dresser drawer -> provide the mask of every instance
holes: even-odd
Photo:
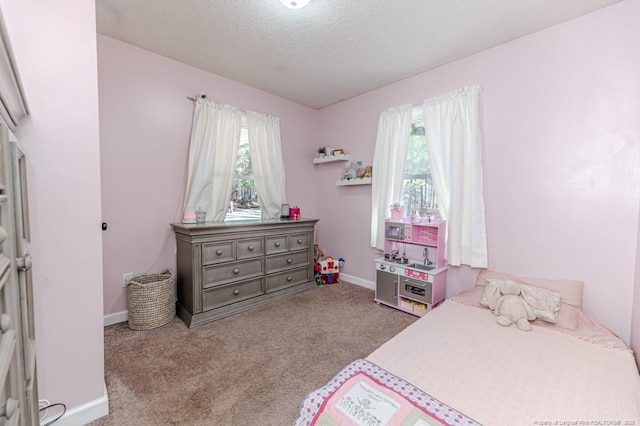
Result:
[[[309,264],[309,251],[301,251],[299,252],[293,252],[267,257],[266,266],[267,273],[277,272],[288,269],[304,266]]]
[[[206,265],[232,261],[236,259],[236,242],[232,240],[230,241],[226,241],[211,243],[202,243],[202,265]]]
[[[311,243],[310,234],[307,232],[303,233],[294,234],[290,235],[290,247],[289,245],[291,251],[297,250],[308,249],[311,247]]]
[[[256,239],[246,239],[237,241],[237,259],[239,260],[254,257],[264,256],[263,240],[261,237]]]
[[[250,280],[212,288],[203,292],[203,309],[204,311],[227,305],[255,297],[264,294],[263,283],[263,277]]]
[[[272,236],[266,237],[266,254],[273,254],[285,252],[289,251],[289,235],[281,235],[279,236]]]
[[[312,279],[310,267],[305,267],[270,275],[267,276],[266,281],[266,291],[267,293],[304,283],[308,282]]]
[[[203,288],[207,288],[225,284],[235,281],[238,281],[263,275],[264,271],[262,258],[257,258],[234,263],[203,268]]]

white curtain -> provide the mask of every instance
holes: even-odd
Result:
[[[384,250],[384,219],[390,215],[390,204],[401,201],[401,195],[403,179],[411,127],[411,116],[413,105],[407,104],[385,110],[381,114],[379,119],[378,130],[373,160],[372,191],[371,242],[371,247]]]
[[[470,86],[424,102],[425,129],[432,175],[438,206],[443,218],[447,220],[447,261],[449,265],[457,266],[464,264],[473,267],[486,268],[488,264],[483,189],[483,175],[480,126],[479,121],[479,97],[481,90],[480,86]]]
[[[198,97],[195,102],[189,154],[189,172],[184,204],[183,223],[195,223],[195,211],[200,207],[207,212],[206,221],[224,221],[230,201],[240,136],[241,121],[242,113],[233,106],[218,104]]]
[[[255,112],[247,111],[247,119],[248,135],[254,180],[260,202],[263,219],[276,219],[280,217],[281,209],[281,204],[286,203],[286,188],[285,171],[280,134],[280,122],[278,118]]]

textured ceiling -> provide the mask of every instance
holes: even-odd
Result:
[[[314,0],[303,10],[286,9],[278,0],[96,0],[97,28],[99,33],[313,108],[322,108],[455,60],[615,3],[620,0]]]

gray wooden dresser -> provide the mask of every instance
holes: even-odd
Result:
[[[209,222],[202,224],[171,224],[175,231],[177,246],[177,269],[178,315],[189,328],[262,305],[316,287],[313,277],[313,250],[315,226],[318,219],[303,219],[294,220],[255,220],[220,222]]]

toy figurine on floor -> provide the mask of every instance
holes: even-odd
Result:
[[[323,249],[319,248],[318,244],[314,244],[314,279],[317,285],[323,284],[321,278],[321,266],[319,262],[324,259],[324,254]]]
[[[324,258],[324,253],[322,249],[321,248],[320,249],[318,244],[314,244],[314,262],[318,262]]]
[[[320,261],[320,278],[322,284],[333,284],[339,282],[339,262],[334,260],[332,256],[327,256],[324,260]]]
[[[314,278],[315,282],[318,286],[321,285],[322,285],[321,275],[320,271],[321,267],[319,262],[316,262],[314,265]]]

